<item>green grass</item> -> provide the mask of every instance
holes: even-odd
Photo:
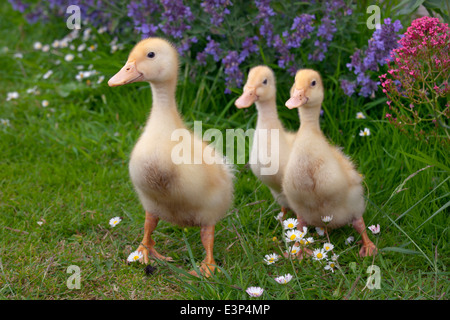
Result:
[[[0,7],[3,17],[0,22],[0,80],[1,118],[10,120],[11,126],[0,126],[0,299],[250,299],[244,290],[250,286],[262,286],[266,291],[260,299],[447,299],[449,288],[448,210],[450,193],[448,147],[420,144],[399,133],[381,118],[385,100],[380,97],[373,100],[347,99],[338,88],[339,65],[333,74],[324,75],[328,87],[324,104],[322,127],[327,137],[353,158],[364,177],[367,198],[366,225],[381,224],[381,235],[371,236],[381,251],[373,258],[359,258],[359,244],[345,245],[345,239],[352,234],[359,241],[359,235],[349,226],[329,233],[341,268],[332,273],[323,269],[323,265],[310,259],[299,261],[283,259],[269,266],[263,262],[264,254],[285,251],[282,228],[274,217],[280,210],[267,188],[260,183],[246,166],[237,166],[234,204],[225,218],[216,226],[215,257],[222,272],[207,280],[187,277],[186,273],[202,260],[204,255],[198,228],[183,229],[161,221],[154,235],[159,252],[174,258],[174,263],[153,263],[157,268],[153,275],[146,276],[143,264],[125,264],[125,257],[139,245],[143,234],[144,214],[128,175],[129,154],[140,133],[149,111],[152,97],[147,85],[139,84],[111,89],[105,83],[89,86],[75,81],[76,65],[92,65],[107,78],[121,67],[130,48],[111,54],[108,45],[111,40],[108,35],[97,35],[98,49],[68,63],[60,56],[33,50],[33,42],[51,43],[58,34],[59,39],[67,32],[57,25],[29,26],[4,2]],[[194,120],[203,120],[203,129],[252,128],[255,124],[255,108],[237,111],[232,104],[237,94],[225,95],[216,74],[199,75],[192,81],[187,65],[181,71],[177,96],[185,121],[192,126]],[[288,128],[298,128],[298,114],[281,107],[288,96],[288,85],[280,82],[278,98],[280,116]],[[381,289],[366,289],[367,269],[373,263],[381,269]],[[68,289],[66,282],[70,275],[66,271],[71,264],[81,268],[81,289]],[[289,272],[295,277],[287,286],[278,285],[273,278]],[[123,216],[123,221],[113,229],[107,223],[113,216]],[[19,90],[20,99],[6,102],[6,93]],[[26,89],[36,85],[41,95],[25,94]],[[373,133],[363,139],[358,134],[366,126]],[[46,81],[39,77],[51,68],[55,73]],[[363,120],[354,119],[357,111],[363,111],[368,117]],[[318,243],[326,241],[309,228]],[[43,98],[51,103],[46,109],[40,105]],[[22,60],[12,57],[15,52],[23,52]],[[53,64],[55,58],[63,61],[58,67]]]

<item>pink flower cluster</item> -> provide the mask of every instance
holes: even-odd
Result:
[[[400,46],[392,51],[387,74],[379,76],[383,91],[389,99],[387,103],[392,112],[385,115],[391,123],[403,126],[409,125],[415,129],[418,123],[424,121],[429,121],[436,127],[440,124],[445,130],[449,127],[444,123],[449,117],[449,107],[442,99],[448,96],[450,89],[448,83],[450,63],[450,29],[448,25],[440,22],[438,18],[423,17],[413,21],[405,34],[398,42]]]

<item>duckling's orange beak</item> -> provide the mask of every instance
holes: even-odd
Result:
[[[235,106],[240,109],[243,108],[247,108],[251,106],[258,98],[256,94],[256,88],[247,88],[249,87],[245,88],[243,93],[235,102]]]
[[[286,101],[285,106],[289,108],[290,109],[297,108],[302,106],[308,102],[308,98],[306,97],[303,89],[298,89],[294,88],[294,89],[289,100]]]
[[[135,61],[128,61],[121,70],[112,77],[108,82],[109,87],[119,86],[134,82],[141,81],[143,80],[143,74],[141,73],[137,70]]]

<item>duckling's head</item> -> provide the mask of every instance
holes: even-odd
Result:
[[[124,67],[107,82],[110,87],[118,86],[134,82],[165,82],[170,80],[177,79],[178,65],[178,53],[174,46],[169,42],[161,38],[148,38],[138,42],[132,50]]]
[[[317,71],[310,69],[301,69],[297,71],[294,84],[291,89],[290,94],[290,99],[284,104],[290,109],[301,107],[316,107],[321,105],[324,97],[324,92],[322,80],[320,75]]]
[[[265,66],[256,66],[249,71],[248,78],[243,90],[243,94],[235,101],[236,108],[246,108],[250,106],[257,101],[263,102],[275,98],[276,92],[276,88],[275,77],[273,71],[269,67]]]

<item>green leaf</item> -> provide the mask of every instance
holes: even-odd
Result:
[[[380,251],[387,252],[391,251],[392,252],[397,252],[405,254],[413,254],[411,255],[421,254],[420,252],[413,250],[403,248],[399,247],[386,247],[382,249],[380,249]]]

